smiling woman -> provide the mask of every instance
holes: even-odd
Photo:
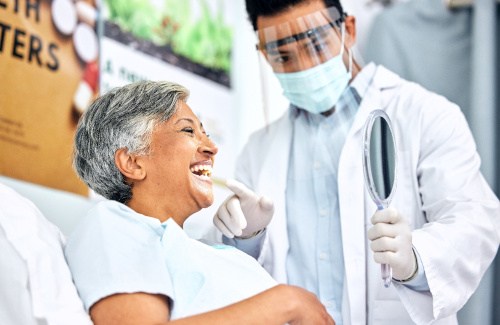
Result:
[[[93,103],[80,120],[75,139],[74,166],[79,176],[88,186],[109,200],[98,203],[72,234],[65,249],[65,254],[80,296],[95,325],[160,324],[278,324],[307,321],[312,324],[334,324],[324,307],[313,294],[297,287],[278,285],[253,258],[231,247],[218,244],[210,246],[189,238],[182,228],[185,220],[192,214],[211,205],[213,201],[211,173],[217,146],[210,140],[201,123],[187,104],[188,90],[177,84],[169,82],[140,82],[109,91]]]
[[[180,225],[192,214],[211,205],[213,201],[212,184],[211,178],[204,173],[212,168],[214,157],[218,150],[214,143],[209,139],[202,125],[185,102],[179,101],[175,112],[168,120],[159,122],[153,129],[151,133],[148,153],[137,155],[129,152],[127,148],[121,148],[116,151],[115,162],[120,172],[132,184],[132,198],[126,203],[129,207],[146,215],[158,218],[161,221],[165,221],[169,215]],[[169,193],[168,197],[164,193]]]

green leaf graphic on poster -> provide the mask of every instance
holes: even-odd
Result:
[[[195,16],[191,1],[181,0],[165,0],[159,4],[148,0],[106,0],[109,16],[105,31],[106,36],[110,32],[106,30],[115,27],[108,23],[117,24],[120,30],[113,33],[130,33],[136,40],[130,39],[130,36],[123,35],[119,36],[118,40],[127,44],[132,43],[136,46],[140,46],[142,51],[225,85],[229,87],[229,79],[228,75],[230,70],[232,39],[232,29],[224,23],[224,18],[222,12],[222,1],[218,0],[216,14],[205,0],[194,1],[200,10],[200,14]],[[171,52],[179,58],[174,58],[162,52]],[[196,68],[192,63],[197,64],[207,69]],[[150,43],[145,45],[144,40]]]

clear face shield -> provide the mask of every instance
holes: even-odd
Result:
[[[345,32],[342,27],[346,15],[341,15],[336,7],[330,7],[298,18],[278,25],[262,28],[257,31],[259,42],[256,48],[261,51],[266,58],[275,73],[289,73],[302,71],[316,66],[325,62],[338,55],[343,53],[343,47]]]

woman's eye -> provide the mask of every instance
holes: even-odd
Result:
[[[186,132],[192,134],[194,134],[194,129],[190,127],[185,127],[187,128],[182,129],[182,132]]]

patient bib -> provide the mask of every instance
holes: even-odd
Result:
[[[112,294],[123,293],[143,292],[168,296],[172,300],[171,311],[171,319],[197,314],[223,307],[245,299],[272,287],[277,284],[255,259],[233,247],[221,244],[209,245],[190,238],[172,218],[162,223],[158,219],[141,215],[124,205],[115,201],[103,201],[91,210],[68,240],[65,252],[77,287],[87,310],[97,301]]]

